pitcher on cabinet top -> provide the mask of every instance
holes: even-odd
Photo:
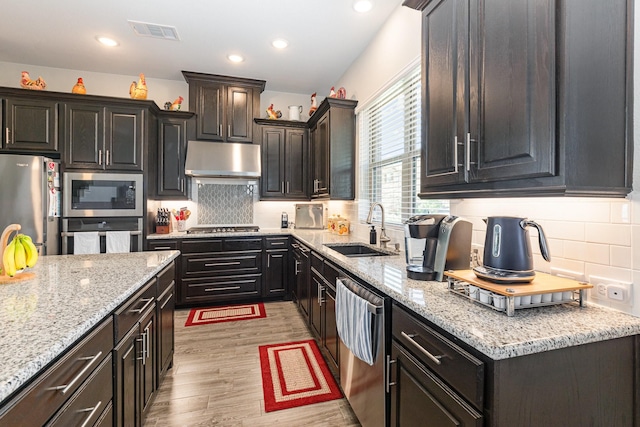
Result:
[[[298,121],[300,120],[300,115],[302,112],[302,106],[300,106],[292,105],[288,107],[289,109],[289,120],[293,120]]]

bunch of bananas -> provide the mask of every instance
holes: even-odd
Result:
[[[38,259],[38,252],[36,247],[33,243],[31,237],[23,234],[17,234],[7,246],[3,254],[2,260],[5,274],[12,278],[18,270],[21,270],[27,267],[33,267],[36,263]]]

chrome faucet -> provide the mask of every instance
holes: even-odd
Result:
[[[390,238],[386,236],[385,229],[385,221],[384,210],[383,205],[377,202],[373,202],[371,206],[369,212],[366,222],[368,224],[372,224],[372,217],[375,206],[379,206],[381,211],[381,231],[379,241],[380,247],[386,248],[387,243],[390,242]]]

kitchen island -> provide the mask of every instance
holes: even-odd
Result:
[[[54,363],[81,339],[86,340],[85,336],[94,329],[104,327],[111,342],[103,343],[109,348],[101,353],[108,357],[114,345],[113,325],[118,319],[112,320],[114,314],[143,288],[153,284],[154,304],[156,290],[155,283],[159,273],[173,266],[173,261],[179,254],[178,250],[119,254],[49,256],[41,257],[35,267],[29,270],[35,274],[35,279],[0,285],[0,322],[3,326],[0,341],[0,416],[7,408],[7,403]]]

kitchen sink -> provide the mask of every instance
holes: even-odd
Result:
[[[380,256],[384,256],[393,255],[393,252],[388,251],[381,249],[376,248],[362,243],[355,243],[351,244],[325,244],[325,246],[345,256],[350,257],[361,257]]]

